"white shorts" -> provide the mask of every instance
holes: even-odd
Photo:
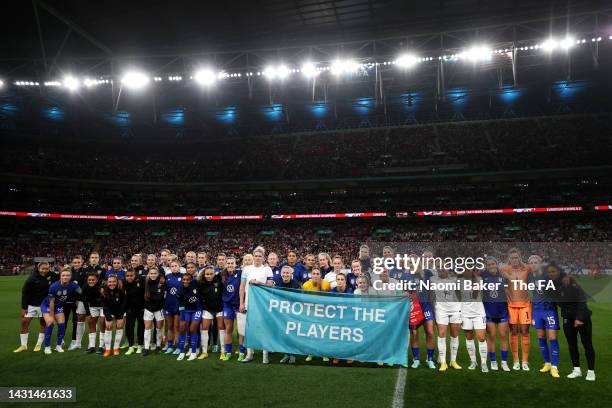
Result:
[[[462,316],[462,329],[467,330],[482,330],[486,329],[486,318],[483,314],[482,316],[466,317]]]
[[[203,312],[203,317],[201,318],[208,320],[212,320],[216,317],[223,317],[223,312],[217,312],[213,317],[213,314],[205,310]]]
[[[461,314],[460,310],[455,309],[451,309],[441,308],[436,306],[435,311],[435,315],[436,323],[445,325],[452,324],[462,324]]]
[[[81,301],[77,301],[76,313],[79,315],[85,315],[86,313],[86,309],[83,302]]]
[[[143,320],[147,321],[151,321],[155,320],[159,322],[163,321],[164,317],[163,310],[159,310],[154,312],[150,312],[149,310],[145,308],[143,316]]]
[[[237,322],[237,331],[239,335],[244,336],[245,336],[246,326],[246,313],[237,312],[236,314]]]
[[[101,307],[90,307],[89,309],[91,318],[92,317],[104,317],[103,308]]]
[[[25,316],[26,317],[33,318],[42,317],[41,309],[40,306],[36,306],[28,305],[27,312]]]

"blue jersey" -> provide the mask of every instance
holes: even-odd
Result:
[[[275,267],[271,267],[273,275],[274,278],[279,277],[280,277],[281,273],[281,267],[279,266],[273,266]]]
[[[48,296],[43,300],[42,306],[46,306],[48,308],[50,305],[50,301],[53,297],[55,304],[55,308],[57,309],[62,307],[68,298],[73,298],[76,294],[81,293],[81,289],[77,283],[73,281],[64,286],[59,281],[55,281],[49,288]]]
[[[171,273],[165,276],[166,283],[165,309],[176,312],[179,308],[178,295],[182,287],[182,278],[183,274],[179,273]]]
[[[197,285],[192,281],[189,287],[185,287],[181,285],[177,295],[179,306],[179,311],[198,311],[202,310],[202,306],[199,292],[198,294]]]
[[[239,291],[241,282],[241,278],[242,270],[236,270],[233,275],[228,275],[223,283],[222,299],[225,304],[234,305],[239,305],[240,303]]]
[[[333,271],[333,267],[330,266],[326,268],[320,268],[320,270],[323,278],[324,276]]]
[[[392,268],[389,272],[389,277],[400,281],[409,280],[409,278],[405,275],[411,275],[406,273],[403,270],[395,268]]]
[[[347,285],[347,286],[344,292],[339,292],[337,287],[333,288],[331,291],[331,292],[336,293],[342,293],[349,294],[353,294],[354,290],[353,288]]]
[[[483,291],[483,303],[507,303],[507,297],[505,288],[506,282],[505,278],[501,276],[499,272],[496,274],[492,274],[487,271],[483,271],[481,274],[482,281],[487,289]],[[494,288],[496,289],[488,289],[489,285],[495,285]]]
[[[310,279],[310,277],[303,281],[302,277],[309,272],[303,264],[299,262],[293,265],[289,265],[287,262],[283,262],[280,266],[281,268],[286,265],[292,267],[293,269],[293,276],[298,282],[302,283]]]
[[[355,289],[357,286],[357,276],[351,272],[347,274],[346,278],[347,282],[347,286],[351,288],[351,289]]]
[[[547,295],[545,290],[547,282],[550,280],[546,274],[544,274],[537,276],[530,274],[529,279],[530,282],[535,283],[536,287],[532,292],[532,311],[556,310],[556,303],[552,301]]]
[[[416,290],[417,296],[421,305],[430,303],[429,292],[425,283],[429,282],[430,278],[433,276],[433,272],[428,269],[424,269],[422,278],[419,273],[411,274],[412,278],[416,285]],[[421,280],[424,284],[422,285],[420,284]]]
[[[296,280],[292,278],[288,283],[283,282],[282,277],[280,276],[274,276],[273,280],[274,284],[276,287],[285,288],[300,289],[301,287],[300,283],[296,281]]]
[[[115,276],[119,279],[121,280],[125,280],[125,270],[121,269],[122,270],[119,270],[110,269],[105,272],[104,280],[106,280],[111,276]]]

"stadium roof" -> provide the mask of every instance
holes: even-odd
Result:
[[[437,0],[433,1],[411,0],[263,0],[214,2],[189,0],[171,1],[147,0],[124,1],[110,0],[93,5],[89,2],[74,0],[35,0],[31,2],[12,2],[11,9],[5,8],[5,16],[13,16],[2,24],[2,38],[11,40],[0,43],[0,58],[41,58],[40,36],[44,39],[46,58],[96,56],[110,54],[117,56],[172,54],[277,47],[372,39],[476,27],[483,25],[513,23],[536,18],[558,17],[571,13],[594,11],[600,8],[603,2],[595,0],[552,1],[532,0]]]

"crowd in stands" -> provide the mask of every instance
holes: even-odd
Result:
[[[325,252],[342,255],[346,262],[356,257],[362,243],[387,242],[422,250],[427,243],[477,243],[494,242],[517,243],[550,243],[557,261],[567,266],[577,267],[576,252],[580,247],[580,253],[599,268],[612,268],[612,217],[536,217],[527,215],[518,217],[507,216],[492,218],[428,220],[340,220],[336,222],[307,222],[283,221],[198,223],[194,222],[99,222],[37,219],[4,220],[0,227],[0,275],[33,266],[33,257],[52,257],[60,264],[67,263],[74,254],[87,254],[95,249],[100,253],[102,262],[110,262],[113,256],[127,257],[135,253],[156,253],[167,247],[182,258],[187,251],[204,251],[210,254],[222,252],[235,254],[239,257],[261,244],[269,251],[276,251],[283,260],[289,250],[297,250],[298,254]],[[585,242],[590,244],[581,246]]]
[[[110,145],[85,143],[66,145],[39,142],[7,144],[1,153],[0,172],[82,179],[151,182],[188,182],[319,179],[361,177],[457,171],[488,171],[589,166],[611,164],[612,126],[609,114],[588,115],[572,115],[504,120],[421,125],[391,128],[363,129],[293,135],[265,136],[247,139],[205,141],[139,146],[135,144]]]

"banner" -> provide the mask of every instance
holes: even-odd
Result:
[[[299,355],[308,355],[366,362],[382,362],[390,364],[407,364],[408,338],[409,334],[408,325],[410,310],[410,301],[408,297],[362,296],[312,292],[277,288],[260,285],[252,285],[249,289],[245,343],[250,348]]]

